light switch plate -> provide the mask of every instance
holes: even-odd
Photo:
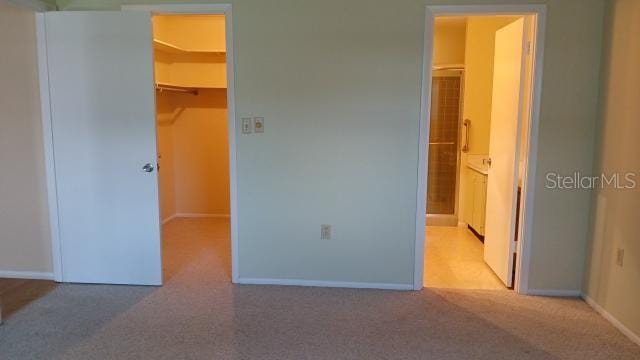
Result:
[[[252,132],[252,119],[250,118],[242,118],[242,133],[245,134],[251,134]]]
[[[330,240],[332,236],[332,226],[329,224],[321,224],[321,237],[320,235],[321,240]]]
[[[257,133],[264,133],[264,117],[254,117],[254,131]]]

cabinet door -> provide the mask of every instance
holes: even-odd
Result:
[[[472,226],[480,235],[484,235],[485,208],[486,202],[486,178],[482,175],[474,171],[473,176],[473,199]]]
[[[58,203],[62,278],[63,282],[157,285],[162,282],[157,177],[155,170],[156,154],[155,103],[152,53],[151,14],[143,12],[50,12],[45,15],[47,56],[50,86],[53,142]]]
[[[476,195],[477,171],[470,171],[471,184],[469,197],[470,199],[470,225],[473,229],[477,231],[477,215],[475,210],[476,208]]]
[[[477,185],[475,192],[476,213],[477,221],[477,230],[479,234],[484,236],[485,232],[486,205],[487,179],[485,175],[478,174],[478,178]]]

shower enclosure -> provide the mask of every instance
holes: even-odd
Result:
[[[459,143],[463,79],[463,71],[459,69],[434,70],[432,80],[431,110],[430,121],[430,133],[428,155],[427,193],[426,206],[427,214],[426,221],[427,225],[435,225],[456,226],[458,222],[457,208],[460,148]]]

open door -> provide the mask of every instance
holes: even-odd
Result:
[[[525,35],[525,19],[522,18],[496,31],[495,48],[489,155],[490,161],[487,184],[487,194],[485,227],[484,260],[504,283],[508,287],[512,287],[513,260],[516,248],[515,243],[516,212],[517,200],[519,145],[520,129],[521,125],[522,89],[524,74],[526,36]]]
[[[151,14],[143,12],[52,12],[45,15],[47,55],[50,89],[53,142],[58,203],[62,278],[64,282],[153,285],[162,284],[161,251],[156,164],[156,136]]]

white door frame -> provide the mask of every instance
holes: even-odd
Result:
[[[546,5],[523,4],[525,5],[472,5],[426,6],[421,105],[420,114],[416,226],[414,269],[414,290],[423,289],[424,267],[426,195],[427,188],[428,148],[430,121],[431,85],[433,57],[434,24],[436,16],[507,15],[529,15],[534,17],[535,25],[535,33],[533,55],[533,67],[530,120],[528,125],[527,157],[523,182],[521,217],[517,250],[516,276],[514,290],[521,294],[529,294],[529,277],[533,221],[534,199],[537,159],[538,137],[544,46],[546,23]]]
[[[41,108],[41,116],[43,136],[43,146],[46,181],[48,210],[53,272],[53,281],[62,282],[62,258],[59,225],[57,187],[55,171],[55,163],[53,143],[53,135],[48,66],[46,37],[45,12],[37,12],[35,17],[37,48],[37,56],[40,98]]]
[[[127,11],[149,11],[154,13],[197,14],[219,14],[225,16],[226,58],[227,70],[227,92],[230,189],[230,207],[232,274],[232,282],[236,283],[238,279],[238,227],[236,141],[234,61],[232,26],[232,4],[168,4],[166,5],[123,5],[120,10]],[[55,170],[50,97],[49,90],[46,41],[46,31],[44,19],[44,14],[40,13],[36,15],[36,23],[38,51],[38,65],[40,85],[41,109],[43,129],[46,178],[48,198],[49,222],[52,247],[52,256],[54,281],[62,282],[62,259],[58,217],[58,203]]]

